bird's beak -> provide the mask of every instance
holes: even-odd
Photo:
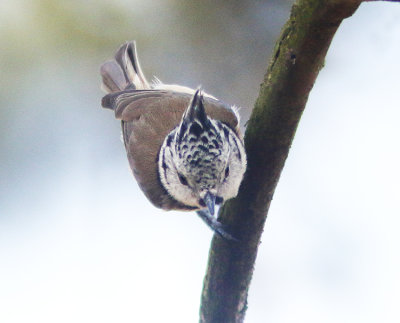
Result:
[[[209,192],[208,191],[204,197],[204,201],[211,215],[214,215],[215,211],[215,204],[216,196]]]

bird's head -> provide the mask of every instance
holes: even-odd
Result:
[[[189,105],[186,110],[179,125],[166,137],[160,151],[158,166],[160,178],[164,187],[173,198],[186,205],[200,209],[207,208],[214,215],[215,204],[220,204],[227,200],[236,196],[246,168],[246,157],[242,141],[230,127],[220,121],[209,118],[206,113],[204,106],[204,98],[199,88],[194,94]]]

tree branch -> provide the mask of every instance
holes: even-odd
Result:
[[[200,322],[206,323],[219,322],[243,322],[247,306],[247,296],[262,232],[274,191],[282,170],[300,119],[310,92],[321,68],[331,41],[342,20],[352,15],[362,1],[358,0],[298,0],[292,7],[291,15],[284,27],[274,49],[273,55],[263,82],[245,134],[245,144],[248,157],[248,167],[237,198],[228,201],[220,211],[219,220],[230,227],[233,234],[240,242],[227,241],[215,235],[212,241],[207,271],[204,281],[200,314]]]

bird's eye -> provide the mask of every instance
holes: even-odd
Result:
[[[185,176],[179,173],[178,174],[178,178],[179,176],[180,183],[186,186],[188,186],[188,182]]]
[[[225,170],[225,177],[226,179],[229,175],[229,170],[230,172],[229,167],[228,165]]]

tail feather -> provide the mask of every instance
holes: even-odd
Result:
[[[150,86],[145,77],[140,67],[137,54],[135,42],[127,42],[119,48],[115,56],[115,59],[106,62],[101,66],[100,70],[103,82],[102,85],[102,89],[108,93],[122,91],[128,88],[131,89],[150,89]]]
[[[102,90],[108,93],[120,91],[124,89],[128,84],[122,69],[113,59],[102,64],[100,71],[102,78]]]

